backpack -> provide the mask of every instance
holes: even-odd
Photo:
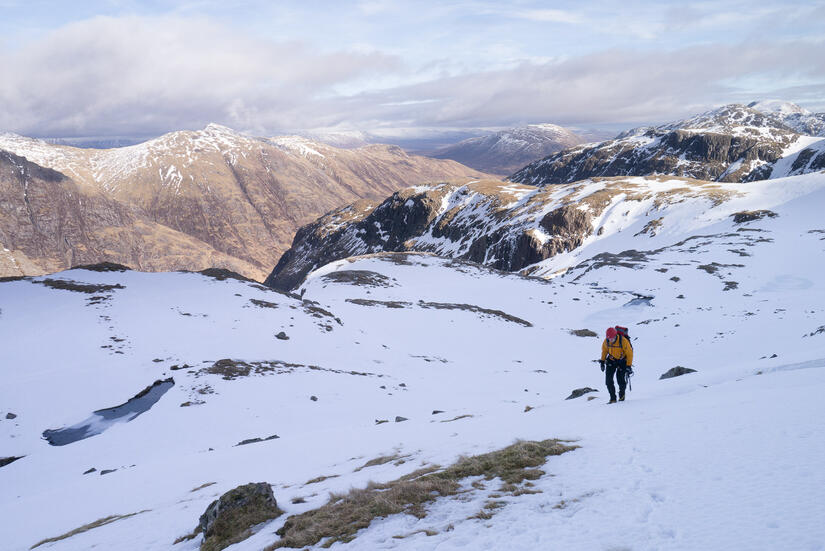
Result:
[[[620,337],[626,339],[632,350],[633,348],[632,341],[629,335],[628,328],[621,326],[615,326],[615,329]],[[632,367],[627,366],[625,373],[626,382],[628,390],[632,390],[631,382],[631,378],[634,373]]]
[[[629,335],[628,328],[626,327],[619,326],[615,326],[615,330],[617,331],[618,335],[626,339],[630,345],[632,350],[633,347],[631,339]]]

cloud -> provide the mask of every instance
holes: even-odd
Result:
[[[101,17],[67,25],[20,49],[0,53],[0,129],[40,136],[156,135],[171,130],[202,127],[210,121],[262,135],[312,128],[333,128],[408,132],[414,128],[477,128],[548,122],[571,125],[594,124],[641,124],[667,121],[725,103],[778,96],[820,110],[825,96],[825,40],[748,40],[725,44],[705,44],[649,50],[615,47],[585,54],[503,64],[481,71],[456,63],[451,51],[443,51],[441,59],[422,55],[418,67],[375,49],[320,51],[302,41],[256,38],[207,18],[134,17]]]
[[[388,121],[410,121],[419,126],[481,127],[544,121],[571,124],[662,122],[701,111],[715,105],[776,95],[776,83],[796,78],[808,84],[789,90],[785,99],[807,102],[817,94],[825,98],[825,42],[797,41],[784,43],[751,43],[725,46],[703,45],[667,52],[639,52],[616,49],[544,64],[525,63],[511,69],[455,76],[352,98],[347,110],[353,118],[369,124],[386,125]],[[768,84],[761,88],[744,88],[737,84],[756,78]]]
[[[578,13],[570,11],[555,9],[536,9],[532,10],[522,10],[513,12],[513,17],[521,18],[539,22],[565,23],[568,24],[577,24],[583,22],[583,16]]]
[[[397,58],[380,53],[319,52],[302,43],[269,41],[245,37],[242,33],[207,20],[170,17],[100,17],[61,27],[36,43],[18,50],[3,52],[0,67],[0,129],[44,135],[90,135],[156,133],[170,129],[198,127],[212,120],[233,126],[250,129],[257,126],[289,127],[301,122],[284,116],[316,98],[331,94],[334,86],[354,79],[398,70],[402,64]]]

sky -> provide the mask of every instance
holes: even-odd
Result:
[[[181,1],[94,0],[86,1],[0,0],[0,130],[38,137],[150,136],[181,129],[199,129],[212,122],[262,136],[317,129],[366,131],[386,135],[414,135],[440,131],[506,127],[547,122],[582,128],[621,128],[671,121],[728,103],[768,99],[785,99],[817,112],[825,110],[825,0],[774,2],[741,1],[677,2],[638,0],[622,1],[398,1],[390,0],[328,1],[195,0]]]

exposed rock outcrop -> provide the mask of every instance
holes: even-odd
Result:
[[[250,483],[234,488],[210,504],[199,520],[199,529],[205,536],[200,548],[204,551],[217,551],[247,538],[251,535],[251,528],[260,523],[280,516],[284,512],[279,509],[271,487],[267,482]]]
[[[778,216],[776,213],[769,210],[756,210],[754,211],[743,211],[732,214],[732,217],[735,224],[740,224],[765,218],[774,218]]]
[[[11,456],[7,457],[0,457],[0,467],[3,467],[23,458],[25,456]]]
[[[566,399],[567,400],[575,399],[589,393],[593,392],[597,392],[599,390],[588,387],[584,387],[573,390],[571,393]]]
[[[660,380],[672,378],[680,376],[687,374],[696,372],[696,370],[688,368],[681,366],[677,366],[670,369],[659,377]]]

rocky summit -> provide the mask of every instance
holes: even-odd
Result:
[[[825,137],[825,113],[814,113],[793,103],[779,100],[764,100],[749,103],[748,107],[766,114],[769,114],[780,119],[785,125],[790,127],[801,134]]]
[[[256,138],[213,124],[200,131],[177,131],[131,147],[103,150],[74,148],[9,134],[0,134],[0,199],[3,205],[0,221],[0,276],[33,275],[56,271],[76,265],[110,261],[149,271],[225,268],[262,281],[292,239],[296,229],[325,212],[362,198],[380,198],[398,189],[419,183],[481,176],[479,172],[451,161],[409,155],[396,146],[371,145],[347,151],[298,137]]]
[[[621,134],[612,140],[570,148],[530,164],[508,178],[515,182],[539,185],[568,183],[592,177],[669,175],[723,182],[746,182],[816,171],[825,168],[825,144],[814,123],[818,116],[809,117],[810,126],[796,124],[799,113],[787,115],[737,104],[732,104],[688,119],[659,126],[638,128]]]

